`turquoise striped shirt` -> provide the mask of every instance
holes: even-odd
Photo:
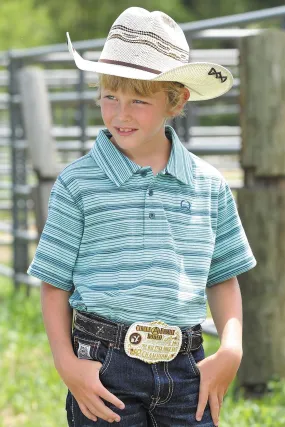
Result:
[[[166,125],[165,134],[172,143],[171,153],[166,167],[154,177],[151,167],[140,167],[117,149],[110,140],[111,135],[106,128],[100,132],[91,150],[84,156],[68,165],[58,176],[50,194],[47,220],[28,273],[63,290],[72,291],[69,301],[71,306],[81,311],[92,312],[113,320],[126,322],[162,320],[169,324],[183,327],[202,323],[206,317],[206,288],[243,273],[255,266],[256,262],[244,232],[230,188],[220,172],[212,166],[187,150],[183,145],[172,127]]]

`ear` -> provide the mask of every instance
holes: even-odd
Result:
[[[190,92],[188,88],[184,87],[183,89],[182,87],[182,103],[179,105],[183,108],[186,102],[189,100],[190,96]]]
[[[171,111],[169,119],[176,116],[180,114],[180,113],[183,109],[187,101],[189,100],[190,96],[190,90],[185,87],[184,86],[181,90],[181,100],[180,102],[175,109]]]

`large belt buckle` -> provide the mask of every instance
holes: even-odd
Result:
[[[181,347],[182,341],[182,333],[180,328],[176,326],[170,326],[163,322],[158,320],[159,321],[147,322],[134,322],[129,328],[126,334],[124,342],[124,348],[127,355],[133,358],[136,358],[150,364],[164,361],[168,362],[174,359],[177,355]]]

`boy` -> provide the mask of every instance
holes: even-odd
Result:
[[[220,173],[214,168],[185,149],[173,129],[165,124],[166,119],[179,115],[187,101],[213,98],[227,92],[232,84],[231,72],[216,64],[188,63],[189,49],[182,30],[170,17],[161,12],[151,12],[135,7],[124,11],[113,24],[98,62],[86,61],[75,51],[68,36],[69,47],[78,68],[99,73],[99,103],[106,128],[100,132],[90,152],[65,168],[58,177],[51,192],[48,217],[34,259],[27,273],[42,279],[42,305],[44,321],[57,370],[68,388],[66,407],[69,426],[104,426],[115,421],[124,427],[153,426],[217,426],[224,396],[239,367],[242,355],[242,320],[240,292],[236,276],[254,267],[256,263],[243,230],[230,189]],[[212,356],[204,358],[200,324],[205,320],[207,296],[221,342],[219,350]],[[75,316],[72,334],[72,308]]]

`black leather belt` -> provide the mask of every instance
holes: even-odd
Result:
[[[126,334],[130,326],[123,323],[114,322],[97,315],[90,313],[83,313],[75,310],[74,328],[79,330],[84,333],[100,340],[114,343],[116,346],[123,345]],[[194,326],[182,331],[182,343],[179,352],[193,351],[198,349],[203,344],[202,329],[201,325],[196,325]]]

